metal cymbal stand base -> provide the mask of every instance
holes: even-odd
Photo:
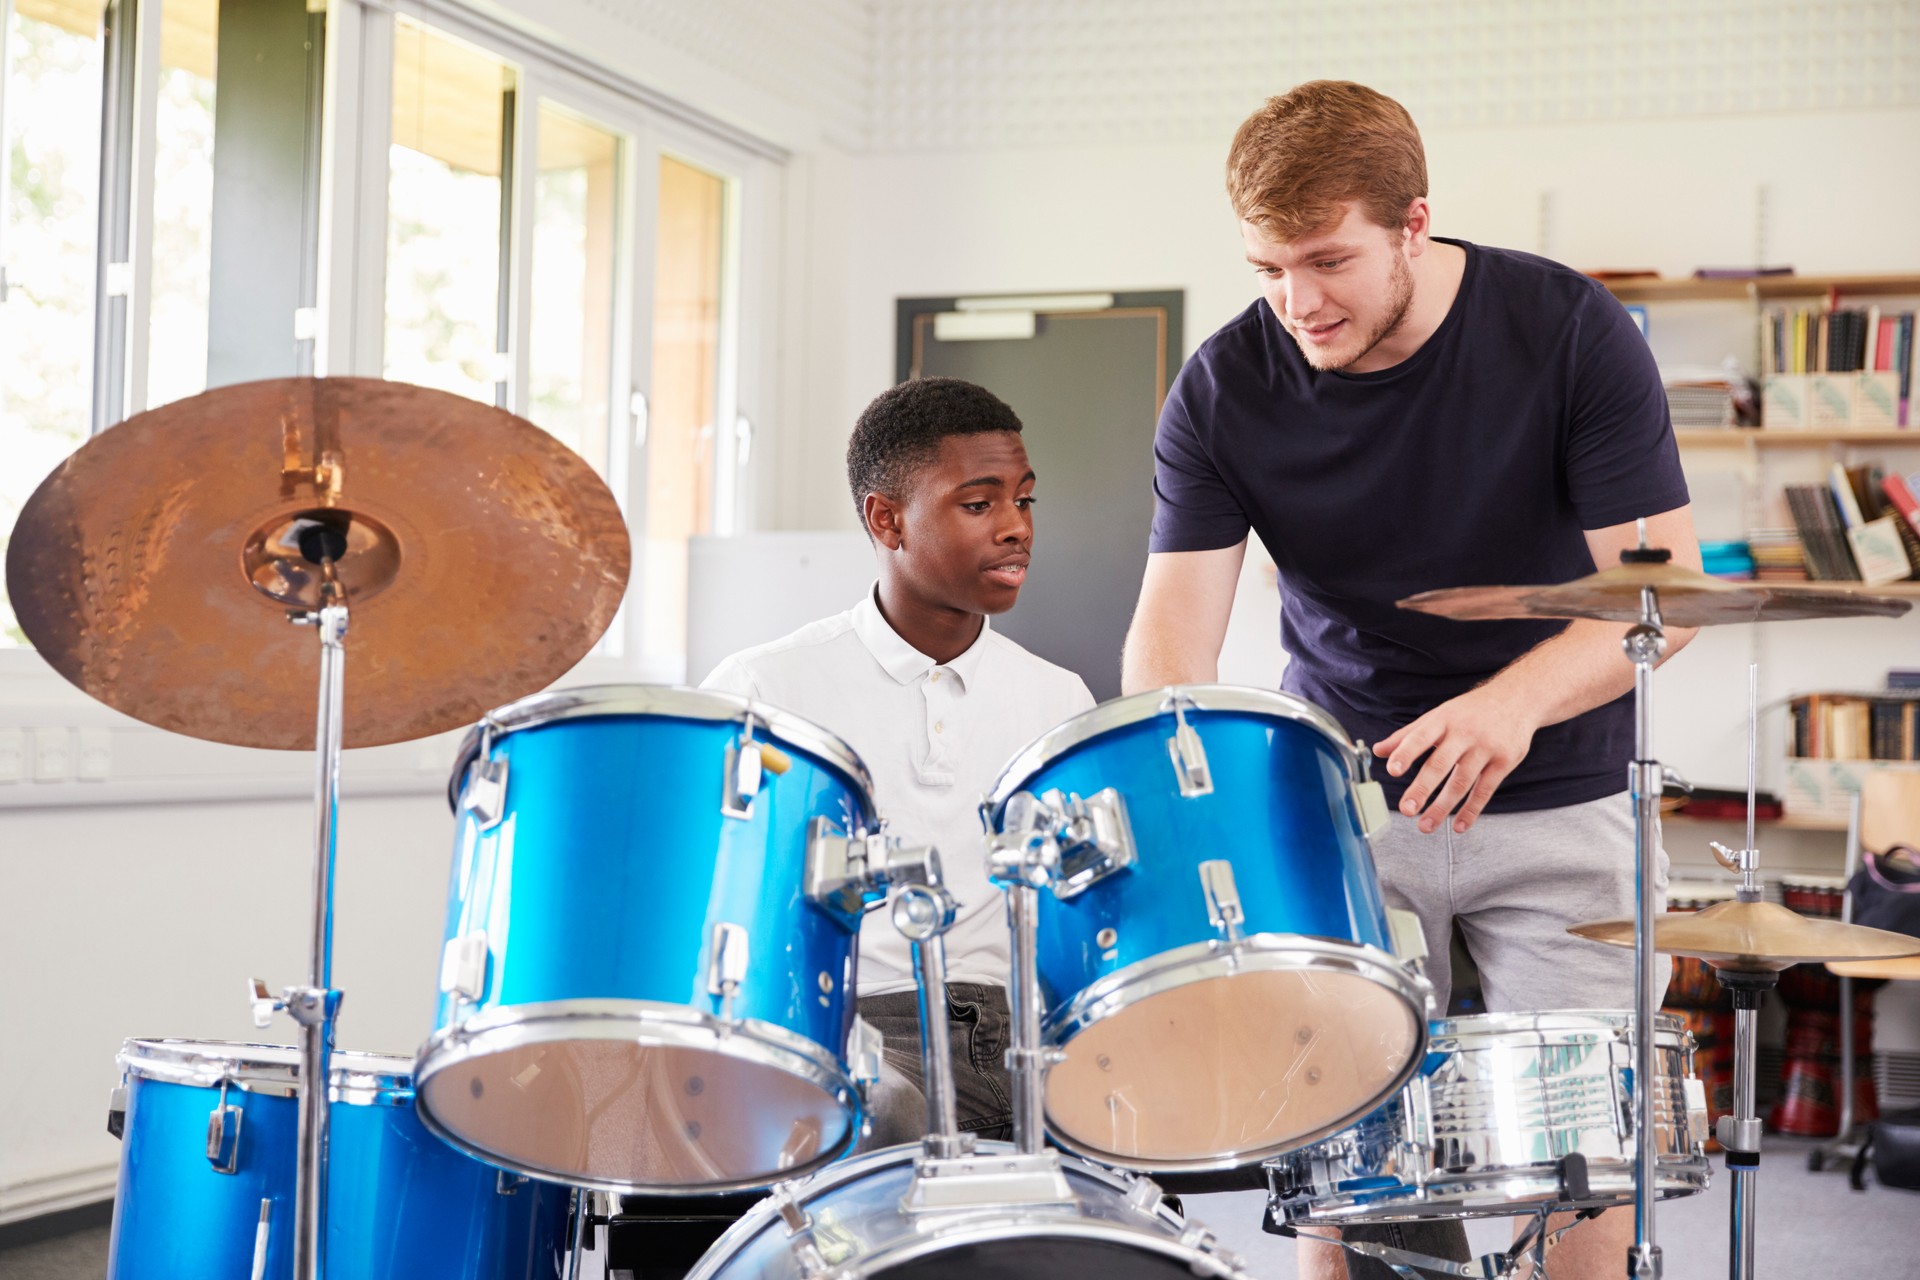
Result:
[[[1654,887],[1657,873],[1658,806],[1664,786],[1664,768],[1652,757],[1653,715],[1653,672],[1666,646],[1655,589],[1645,587],[1641,594],[1641,622],[1627,631],[1622,645],[1635,670],[1635,753],[1629,769],[1629,788],[1634,809],[1636,857],[1634,1077],[1637,1082],[1655,1082],[1655,954],[1653,948]],[[1635,1240],[1629,1252],[1627,1274],[1635,1280],[1658,1280],[1662,1273],[1661,1252],[1653,1240],[1656,1158],[1654,1096],[1651,1087],[1634,1088],[1634,1178]]]
[[[1715,1134],[1725,1150],[1726,1166],[1734,1181],[1730,1202],[1729,1273],[1733,1280],[1751,1280],[1755,1273],[1755,1210],[1762,1127],[1757,1115],[1757,1014],[1766,992],[1777,986],[1779,975],[1774,971],[1719,970],[1716,976],[1731,998],[1735,1015],[1734,1112],[1719,1119]]]
[[[250,989],[256,1026],[269,1026],[274,1012],[285,1010],[299,1026],[298,1149],[296,1170],[294,1280],[317,1280],[324,1275],[326,1192],[330,1110],[329,1086],[333,1031],[343,993],[331,989],[331,934],[341,745],[343,733],[344,638],[349,622],[345,604],[330,603],[313,612],[289,612],[292,624],[315,626],[321,646],[316,733],[315,821],[312,914],[312,944],[308,985],[286,988],[279,1000],[269,996],[263,981],[253,979]]]

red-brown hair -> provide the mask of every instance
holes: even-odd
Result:
[[[1356,200],[1370,220],[1393,231],[1406,226],[1409,203],[1427,194],[1427,173],[1420,135],[1408,112],[1396,101],[1355,82],[1319,80],[1305,83],[1269,100],[1239,127],[1230,149],[1226,171],[1227,191],[1236,214],[1274,240],[1288,243],[1325,230],[1340,221],[1342,204]]]

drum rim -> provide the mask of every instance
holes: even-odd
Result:
[[[851,1077],[822,1045],[783,1027],[752,1018],[729,1023],[682,1005],[634,999],[591,998],[501,1006],[432,1033],[414,1060],[416,1109],[425,1127],[452,1146],[484,1162],[538,1179],[612,1193],[697,1196],[762,1189],[830,1165],[857,1143],[862,1126],[863,1100]],[[601,1040],[715,1052],[786,1072],[819,1089],[848,1115],[843,1138],[803,1165],[748,1179],[692,1184],[633,1183],[536,1165],[483,1148],[451,1129],[435,1115],[424,1086],[435,1074],[471,1059],[533,1045],[567,1040]]]
[[[716,722],[742,721],[750,712],[774,738],[829,764],[855,784],[871,813],[875,813],[873,777],[856,751],[842,738],[813,721],[769,703],[728,692],[674,684],[587,684],[534,694],[493,709],[466,731],[456,752],[448,791],[457,811],[459,790],[468,766],[477,756],[482,733],[490,727],[496,738],[564,721],[631,714],[657,714],[677,719]]]
[[[1161,1198],[1148,1213],[1166,1226],[1183,1228],[1181,1236],[1158,1237],[1098,1219],[1072,1218],[1073,1225],[1103,1229],[1061,1232],[1062,1219],[1056,1215],[1028,1214],[1013,1206],[966,1211],[965,1221],[942,1220],[936,1230],[915,1233],[913,1249],[892,1246],[857,1258],[862,1275],[873,1267],[894,1267],[928,1255],[928,1246],[948,1247],[1043,1234],[1055,1237],[1065,1234],[1129,1243],[1148,1238],[1167,1247],[1155,1251],[1187,1260],[1204,1259],[1224,1277],[1249,1277],[1244,1261],[1201,1224],[1176,1213]],[[831,1165],[788,1185],[801,1209],[812,1206],[820,1198],[882,1169],[919,1160],[925,1154],[922,1142],[885,1147]],[[743,1246],[771,1227],[780,1210],[772,1201],[761,1201],[717,1238],[684,1280],[718,1280]],[[1062,1151],[1054,1152],[1062,1170],[1104,1184],[1115,1196],[1125,1198],[1142,1179],[1141,1175]],[[986,1159],[1018,1152],[1013,1142],[985,1140],[974,1143],[974,1156]],[[1197,1226],[1206,1234],[1190,1244],[1186,1232]],[[1024,1229],[1051,1227],[1051,1232]]]
[[[1166,686],[1106,701],[1044,732],[1018,751],[1002,770],[984,804],[996,813],[1037,772],[1074,748],[1118,730],[1170,713],[1176,696],[1197,711],[1268,714],[1308,726],[1326,738],[1347,765],[1350,784],[1368,780],[1372,759],[1361,742],[1351,737],[1331,714],[1304,699],[1276,690],[1216,683]]]
[[[1547,1043],[1560,1043],[1557,1037],[1601,1030],[1629,1033],[1635,1016],[1633,1011],[1594,1008],[1524,1012],[1493,1012],[1430,1020],[1429,1053],[1443,1052],[1435,1046],[1445,1041],[1464,1042],[1463,1048],[1473,1050],[1475,1040],[1523,1034],[1539,1035]],[[1683,1050],[1691,1037],[1682,1018],[1660,1010],[1655,1015],[1655,1045],[1671,1042]],[[1554,1019],[1566,1019],[1562,1025],[1553,1025]]]
[[[298,1093],[300,1050],[295,1046],[179,1038],[132,1037],[125,1040],[116,1060],[125,1077],[204,1088],[217,1088],[224,1083],[243,1092],[278,1097],[295,1097]],[[411,1060],[401,1056],[335,1049],[329,1056],[330,1100],[351,1105],[410,1105],[414,1095]]]
[[[1516,1167],[1502,1172],[1491,1169],[1474,1174],[1438,1175],[1423,1184],[1401,1184],[1409,1193],[1384,1203],[1361,1204],[1354,1198],[1361,1193],[1341,1192],[1315,1198],[1310,1192],[1288,1198],[1269,1192],[1269,1214],[1278,1212],[1288,1225],[1333,1226],[1430,1218],[1463,1219],[1510,1216],[1543,1208],[1572,1210],[1587,1207],[1620,1207],[1633,1203],[1633,1182],[1630,1161],[1612,1161],[1598,1167],[1606,1173],[1626,1170],[1625,1186],[1617,1193],[1570,1202],[1557,1196],[1558,1180],[1547,1171],[1535,1173]],[[1665,1200],[1705,1192],[1711,1183],[1711,1161],[1704,1152],[1656,1158],[1658,1199]],[[1508,1193],[1505,1201],[1486,1200],[1482,1206],[1458,1203],[1463,1197],[1499,1194],[1499,1187],[1511,1188],[1517,1183],[1535,1183],[1552,1194]],[[1304,1211],[1288,1215],[1281,1206],[1304,1206]],[[1589,1178],[1595,1177],[1596,1164],[1589,1162]],[[1396,1189],[1379,1187],[1367,1189],[1377,1193]]]
[[[1049,1046],[1061,1047],[1092,1026],[1149,997],[1212,978],[1252,972],[1320,971],[1342,973],[1375,981],[1407,1005],[1416,1032],[1408,1059],[1368,1103],[1336,1122],[1311,1133],[1271,1144],[1203,1158],[1179,1159],[1128,1157],[1080,1142],[1059,1130],[1047,1116],[1047,1133],[1065,1149],[1087,1159],[1138,1172],[1208,1172],[1247,1166],[1306,1147],[1350,1128],[1402,1090],[1428,1057],[1429,1021],[1425,1016],[1432,985],[1385,951],[1367,944],[1295,934],[1255,933],[1229,944],[1214,939],[1167,950],[1120,969],[1089,985],[1043,1023],[1043,1039]],[[1313,963],[1297,963],[1303,954]]]

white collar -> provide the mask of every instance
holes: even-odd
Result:
[[[910,684],[926,675],[936,667],[945,666],[960,682],[963,690],[971,684],[987,643],[991,622],[983,615],[981,632],[966,651],[948,663],[938,663],[912,646],[885,619],[877,604],[877,581],[851,611],[852,625],[857,636],[890,677],[902,685]]]

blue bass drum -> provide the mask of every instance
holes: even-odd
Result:
[[[621,686],[579,689],[528,698],[492,713],[470,737],[455,773],[457,826],[436,1025],[418,1060],[420,1107],[429,1127],[484,1158],[531,1175],[609,1190],[698,1193],[753,1188],[821,1166],[849,1150],[860,1133],[860,1101],[847,1065],[861,903],[808,898],[804,885],[811,829],[854,833],[876,827],[867,770],[847,745],[807,721],[730,695],[672,687]]]
[[[1408,1079],[1424,1053],[1430,985],[1399,957],[1365,833],[1386,817],[1378,785],[1368,780],[1369,755],[1324,712],[1284,693],[1226,686],[1187,686],[1117,699],[1072,719],[1025,748],[1006,769],[984,809],[989,826],[1004,836],[1038,809],[1079,816],[1079,825],[1130,830],[1126,851],[1093,873],[1063,877],[1040,896],[1037,973],[1047,1043],[1061,1051],[1045,1085],[1046,1122],[1062,1146],[1104,1162],[1140,1169],[1195,1171],[1241,1166],[1313,1141],[1369,1113]]]
[[[125,1102],[115,1101],[123,1146],[107,1273],[109,1280],[191,1277],[197,1280],[289,1280],[293,1273],[298,1051],[284,1046],[138,1039],[127,1041],[120,1055]],[[329,1280],[553,1280],[563,1263],[571,1191],[487,1166],[428,1134],[416,1117],[407,1059],[335,1050],[331,1057],[330,1151],[324,1259]]]
[[[707,1251],[685,1280],[872,1280],[883,1275],[898,1280],[1163,1280],[1253,1280],[1241,1258],[1219,1244],[1213,1232],[1177,1214],[1153,1183],[1069,1157],[1057,1157],[1067,1196],[1063,1202],[1031,1203],[1009,1196],[953,1203],[951,1192],[916,1206],[917,1165],[926,1152],[916,1143],[869,1152],[806,1179],[785,1185],[754,1207]],[[1016,1150],[1011,1143],[979,1142],[969,1162],[988,1179]],[[1019,1189],[1017,1179],[1002,1189]]]

